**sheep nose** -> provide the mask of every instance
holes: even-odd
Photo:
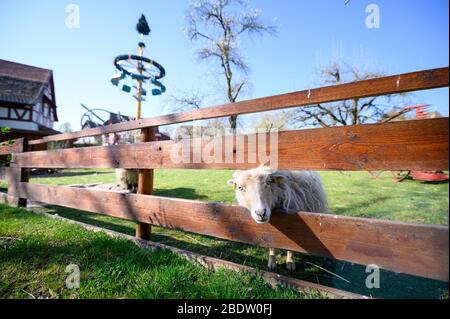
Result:
[[[263,218],[267,216],[266,215],[267,210],[265,209],[263,209],[261,217],[262,215]]]
[[[265,209],[259,210],[258,209],[255,213],[262,218],[265,218],[267,213],[267,209],[263,208]]]

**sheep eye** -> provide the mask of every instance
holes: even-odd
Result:
[[[244,188],[241,186],[238,187],[238,188],[240,191],[244,191]]]

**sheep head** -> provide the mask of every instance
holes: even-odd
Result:
[[[261,224],[268,223],[270,219],[272,210],[276,207],[278,201],[276,189],[283,182],[284,176],[266,167],[261,166],[254,169],[243,171],[235,171],[233,175],[233,179],[229,180],[228,184],[234,187],[237,204],[248,209],[256,223]]]

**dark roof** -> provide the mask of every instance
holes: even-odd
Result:
[[[46,127],[42,125],[38,125],[38,129],[41,134],[50,135],[57,134],[61,134],[61,132],[57,130],[47,127]]]
[[[44,83],[49,81],[52,76],[52,70],[37,67],[18,63],[10,61],[0,59],[0,76],[8,76],[21,79],[30,81],[34,81]]]
[[[38,127],[38,131],[30,130],[23,129],[11,128],[9,133],[5,134],[5,136],[12,135],[16,136],[12,138],[18,138],[17,134],[29,134],[39,136],[45,136],[57,134],[59,134],[62,132],[40,125]],[[1,140],[4,137],[0,137]]]
[[[161,132],[158,131],[155,135],[158,141],[159,140],[170,140],[170,136],[167,133]]]
[[[135,120],[135,118],[130,116],[123,115],[119,113],[116,113],[110,112],[110,118],[102,124],[102,125],[90,120],[86,120],[82,125],[82,129],[93,128],[117,123],[122,122]],[[158,128],[156,128],[156,132],[155,134],[156,140],[170,140],[170,136],[168,134],[160,132]]]
[[[101,125],[90,120],[88,120],[84,123],[83,124],[82,129],[89,128],[93,128],[101,126]]]
[[[34,104],[41,94],[44,86],[44,84],[52,82],[52,71],[50,70],[27,65],[17,63],[0,59],[0,101],[24,104]]]
[[[107,125],[114,124],[122,122],[134,120],[134,117],[123,115],[119,113],[117,113],[109,112],[110,116],[108,120],[101,124],[97,122],[95,122],[89,119],[85,121],[82,125],[82,129],[88,128],[92,128]]]
[[[110,118],[103,124],[105,125],[114,124],[122,122],[134,120],[134,117],[124,115],[110,112]]]
[[[0,101],[7,102],[23,104],[34,104],[36,100],[40,95],[43,88],[43,83],[25,80],[0,75]]]

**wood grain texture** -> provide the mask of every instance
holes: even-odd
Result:
[[[137,193],[149,195],[153,193],[154,169],[140,169],[138,177],[138,186]],[[135,234],[136,238],[146,240],[150,240],[151,236],[151,224],[145,223],[137,222],[136,226],[136,230]],[[154,126],[149,128],[145,128],[141,130],[140,140],[142,143],[156,140],[155,139],[156,129]]]
[[[152,118],[142,119],[74,132],[48,136],[41,139],[30,141],[30,145],[34,145],[54,141],[70,140],[90,136],[94,136],[108,133],[132,130],[148,127],[180,123],[189,121],[225,117],[238,114],[245,114],[322,103],[330,102],[354,98],[359,98],[399,93],[443,87],[448,87],[449,83],[448,67],[402,74],[355,82],[306,90],[244,101],[195,110],[170,114]]]
[[[78,188],[20,183],[20,196],[33,200],[151,224],[266,247],[273,247],[362,264],[375,264],[384,269],[440,280],[448,281],[449,259],[449,236],[448,227],[407,223],[348,217],[326,214],[307,213],[285,214],[275,212],[272,216],[270,224],[260,225],[255,223],[246,209],[233,205],[132,194],[123,194],[107,191],[97,191]]]
[[[29,182],[29,169],[15,165],[11,160],[10,165],[6,171],[6,180],[8,184],[8,201],[11,206],[18,207],[26,207],[27,203],[27,198],[19,196],[19,187],[21,182]],[[22,138],[14,141],[15,149],[14,151],[19,153],[13,153],[18,154],[21,152],[26,152],[28,149],[28,143],[27,139]]]
[[[7,193],[4,192],[0,192],[0,203],[4,203],[7,204],[8,202],[8,197]]]
[[[449,166],[449,118],[406,121],[388,123],[279,132],[277,140],[278,149],[277,160],[279,169],[332,170],[447,170]],[[172,141],[164,141],[125,145],[31,152],[13,155],[12,162],[21,167],[64,168],[109,168],[113,167],[136,168],[237,169],[246,169],[255,167],[266,160],[257,156],[257,149],[251,135],[243,138],[244,143],[236,142],[237,136],[219,137],[223,145],[232,145],[228,148],[229,162],[225,161],[226,157],[225,151],[218,152],[222,161],[218,162],[204,157],[200,161],[193,158],[193,153],[200,154],[200,148],[192,149],[201,145],[201,154],[212,154],[204,149],[212,145],[212,140],[187,139],[182,142]],[[181,156],[174,159],[173,154],[181,155],[182,145],[186,145],[188,163],[181,162]],[[270,149],[270,136],[266,135],[266,150]],[[244,157],[238,158],[241,153]]]
[[[0,167],[0,180],[4,180],[6,179],[7,173],[8,168],[6,167]]]
[[[136,191],[140,194],[153,194],[153,187],[154,171],[151,169],[143,169],[139,171],[138,190]],[[140,138],[142,143],[150,142],[155,140],[156,128],[148,128],[142,129]]]

